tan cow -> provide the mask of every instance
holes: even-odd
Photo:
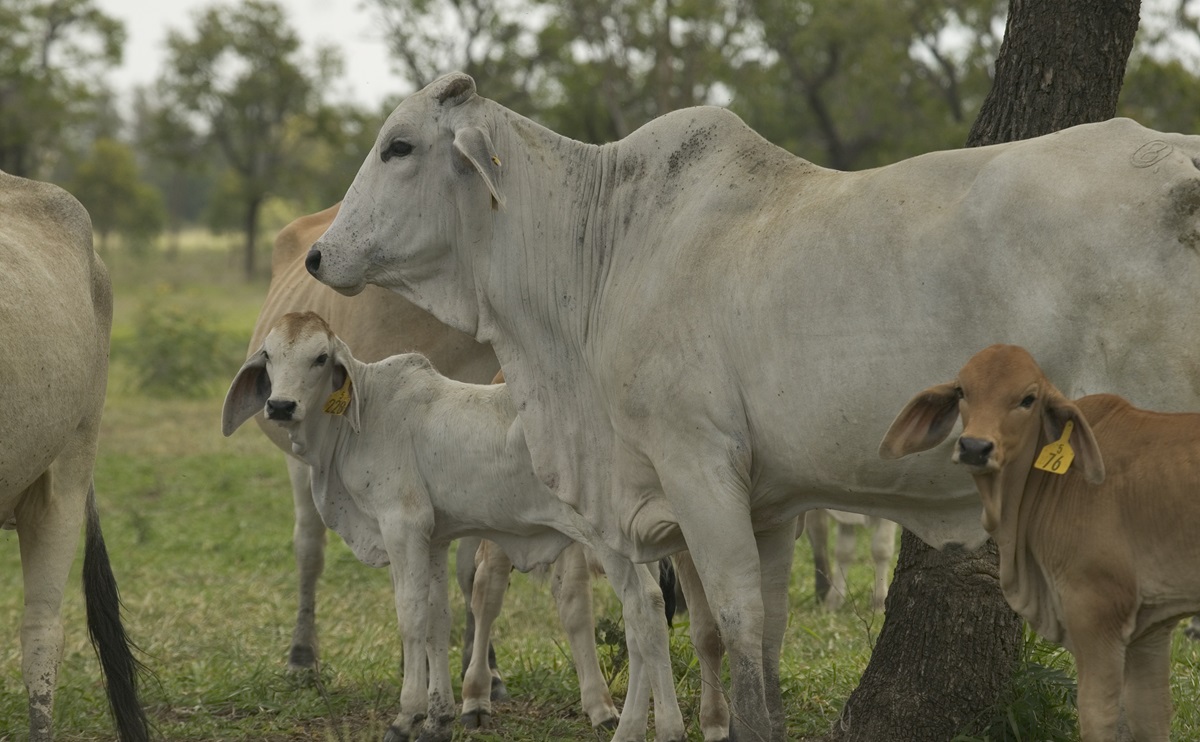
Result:
[[[78,201],[57,187],[0,173],[0,346],[4,351],[0,425],[0,524],[17,532],[20,546],[25,608],[21,625],[22,673],[29,700],[30,740],[44,742],[52,738],[54,692],[65,641],[60,607],[82,526],[86,523],[83,576],[89,631],[106,677],[109,701],[121,741],[148,740],[147,722],[137,698],[138,669],[121,622],[117,590],[101,533],[92,480],[106,386],[112,306],[111,284],[106,269],[93,250],[90,217]]]
[[[951,456],[970,470],[983,501],[983,525],[999,546],[1001,586],[1008,602],[1041,636],[1064,645],[1076,658],[1079,679],[1078,704],[1083,742],[1116,741],[1119,710],[1123,704],[1135,740],[1167,741],[1171,710],[1169,671],[1171,633],[1179,620],[1200,610],[1200,577],[1192,567],[1200,560],[1200,546],[1194,537],[1200,522],[1196,485],[1200,477],[1200,415],[1156,413],[1135,408],[1118,396],[1097,393],[1071,402],[1048,381],[1029,353],[1017,346],[995,345],[970,358],[954,381],[928,388],[913,398],[894,421],[880,446],[881,457],[894,458],[929,449],[946,438],[960,414],[964,427]]]

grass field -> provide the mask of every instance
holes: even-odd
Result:
[[[290,494],[281,456],[251,424],[225,440],[218,430],[223,389],[239,367],[266,283],[245,283],[238,260],[222,250],[185,250],[175,263],[155,256],[139,264],[118,253],[108,257],[116,292],[113,360],[96,483],[104,528],[125,603],[127,627],[155,675],[145,683],[144,698],[159,739],[182,742],[196,740],[376,740],[398,708],[400,648],[387,573],[360,565],[336,536],[331,536],[318,604],[322,660],[320,673],[293,677],[284,670],[294,608]],[[501,666],[515,701],[497,707],[497,727],[483,732],[456,731],[456,740],[595,739],[578,705],[577,684],[547,584],[516,574],[494,636]],[[829,729],[865,665],[882,620],[869,612],[870,569],[865,558],[852,574],[849,606],[834,616],[815,608],[807,541],[799,541],[782,671],[790,739],[814,738]],[[146,312],[178,311],[219,332],[220,343],[207,353],[213,369],[208,389],[196,398],[150,396],[137,389],[138,327]],[[77,565],[64,607],[67,648],[60,676],[56,712],[58,740],[112,740],[97,663],[87,643]],[[0,531],[0,626],[8,627],[0,644],[0,742],[23,739],[26,721],[17,632],[22,602],[16,538],[12,531]],[[1179,635],[1175,647],[1175,739],[1197,739],[1198,649]],[[689,738],[698,740],[699,671],[687,641],[686,616],[672,630],[672,651]],[[601,581],[596,590],[600,626],[610,626],[621,613],[609,587]],[[613,671],[613,695],[625,693],[616,642],[601,646],[602,661]],[[452,661],[457,668],[462,616],[462,596],[451,594],[458,615]],[[1070,657],[1058,652],[1052,664],[1070,669]],[[1020,738],[1046,739],[1034,724]],[[1032,685],[1046,680],[1035,667]]]

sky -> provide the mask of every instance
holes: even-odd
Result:
[[[319,43],[332,45],[341,52],[346,73],[337,81],[332,97],[334,101],[353,101],[373,108],[390,96],[407,92],[407,86],[392,70],[381,32],[373,27],[372,14],[357,0],[275,0],[283,7],[291,25],[303,39],[303,53],[310,57]],[[113,72],[112,79],[118,91],[125,95],[135,87],[152,83],[160,73],[165,55],[165,43],[168,30],[178,30],[190,34],[194,31],[194,18],[200,10],[219,3],[223,4],[234,0],[94,0],[103,13],[122,21],[127,34],[122,65]]]

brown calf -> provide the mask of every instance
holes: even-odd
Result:
[[[946,438],[960,415],[964,430],[954,448],[953,460],[969,468],[983,500],[983,524],[999,546],[1001,586],[1008,602],[1041,636],[1060,643],[1075,655],[1079,679],[1078,702],[1083,742],[1115,741],[1121,704],[1138,742],[1168,740],[1171,710],[1169,687],[1170,637],[1179,620],[1200,610],[1200,543],[1194,538],[1200,519],[1196,485],[1200,480],[1200,415],[1156,413],[1137,409],[1120,397],[1100,393],[1069,402],[1046,378],[1031,356],[1022,347],[995,345],[971,357],[953,382],[930,387],[912,399],[892,424],[879,448],[882,458],[895,458],[931,448]]]

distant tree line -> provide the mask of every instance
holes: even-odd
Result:
[[[365,0],[389,39],[395,75],[412,91],[452,69],[475,76],[482,93],[576,139],[598,143],[617,140],[652,118],[680,107],[710,103],[728,106],[768,139],[820,165],[849,170],[876,166],[931,150],[960,146],[989,89],[1008,4],[1000,0],[620,0],[600,4],[587,0]],[[334,99],[331,91],[344,72],[339,49],[306,49],[283,7],[271,0],[219,1],[186,18],[168,36],[165,65],[152,86],[136,91],[132,101],[118,102],[109,79],[123,52],[125,30],[92,0],[0,0],[0,170],[55,181],[74,191],[92,214],[101,248],[115,232],[137,247],[195,225],[243,234],[245,272],[254,276],[264,206],[281,202],[292,216],[322,208],[341,198],[394,100],[375,111]],[[1200,63],[1179,39],[1200,40],[1200,9],[1187,0],[1167,0],[1146,9],[1119,110],[1157,129],[1200,131],[1200,110],[1188,104],[1200,94]]]

